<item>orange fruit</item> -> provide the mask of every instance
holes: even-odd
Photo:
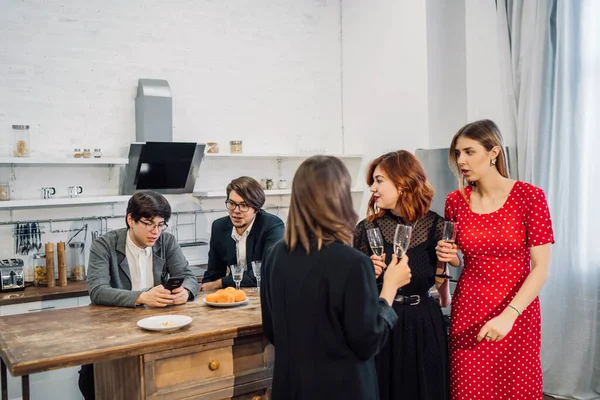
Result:
[[[242,301],[246,299],[246,293],[242,290],[236,290],[235,293],[235,301],[237,302]]]

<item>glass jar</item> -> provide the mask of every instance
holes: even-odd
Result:
[[[239,140],[232,140],[234,141],[230,141],[230,152],[233,154],[241,154],[242,152],[242,144],[243,142]]]
[[[70,271],[67,271],[67,275],[69,275],[71,281],[82,281],[86,279],[85,273],[84,250],[84,242],[73,242],[69,244],[70,262]]]
[[[30,125],[12,125],[13,137],[13,152],[12,156],[17,157],[28,157],[30,154]]]
[[[80,148],[75,148],[73,152],[73,157],[75,158],[79,158],[83,157],[83,153]]]
[[[46,261],[45,254],[38,254],[33,254],[34,277],[33,282],[35,287],[42,285],[47,285],[48,281],[47,280],[47,276]]]
[[[102,156],[102,154],[101,149],[97,148],[98,149],[94,149],[93,157],[96,158],[101,158]]]
[[[207,142],[208,150],[207,148],[207,153],[216,154],[214,153],[219,153],[219,149],[218,144],[217,142]]]
[[[10,200],[10,186],[8,182],[0,182],[0,201],[6,201]]]
[[[91,158],[92,156],[91,150],[87,148],[84,148],[83,153],[83,158]]]

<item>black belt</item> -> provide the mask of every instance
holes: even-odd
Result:
[[[428,290],[426,293],[418,295],[401,295],[399,294],[395,297],[394,302],[399,304],[406,305],[418,305],[421,301],[421,299],[426,299],[432,296],[430,294]]]

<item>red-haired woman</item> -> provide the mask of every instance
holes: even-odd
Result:
[[[400,320],[393,330],[386,345],[376,358],[376,362],[381,400],[401,399],[422,400],[449,400],[449,382],[446,328],[440,306],[447,306],[450,302],[449,286],[444,263],[438,262],[435,250],[436,244],[442,238],[443,218],[429,209],[434,192],[426,177],[425,171],[415,156],[406,151],[401,150],[380,156],[371,163],[367,172],[367,182],[372,193],[367,212],[367,218],[358,224],[354,239],[354,247],[372,258],[376,277],[380,276],[392,259],[395,228],[399,224],[413,226],[411,242],[407,252],[412,276],[409,284],[400,289],[393,306]],[[366,231],[372,228],[379,228],[384,241],[384,254],[380,256],[374,255],[369,245]],[[430,296],[429,289],[435,284],[440,294],[439,303]]]

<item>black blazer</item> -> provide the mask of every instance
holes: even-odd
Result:
[[[274,374],[272,384],[272,399],[277,400],[357,399],[364,400],[379,398],[376,370],[373,358],[385,344],[389,333],[397,321],[397,316],[385,300],[379,298],[372,264],[368,257],[353,248],[337,242],[323,248],[318,252],[314,246],[309,254],[301,247],[290,253],[285,242],[281,241],[275,245],[263,260],[262,269],[261,297],[263,332],[275,347]]]
[[[223,287],[234,286],[234,282],[231,275],[226,276],[227,266],[237,264],[236,251],[236,241],[231,237],[233,225],[228,215],[216,220],[212,224],[209,253],[208,266],[201,282],[211,282],[222,278]],[[251,267],[251,261],[262,261],[266,250],[283,238],[284,226],[283,222],[279,217],[262,210],[257,213],[251,230],[246,242],[246,251],[247,269],[244,273],[241,286],[256,287],[257,282]]]

